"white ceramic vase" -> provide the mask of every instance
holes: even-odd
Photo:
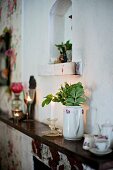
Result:
[[[83,113],[83,110],[81,106],[64,106],[63,115],[64,113],[63,118],[63,135],[65,139],[70,140],[79,140],[83,137],[84,131]]]
[[[66,53],[68,62],[72,62],[72,50],[67,50]]]

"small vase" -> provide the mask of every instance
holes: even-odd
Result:
[[[12,114],[14,119],[15,117],[19,119],[22,118],[23,113],[22,110],[22,100],[20,98],[20,93],[14,93],[14,98],[12,100]]]
[[[63,61],[64,63],[67,62],[67,55],[65,51],[63,54]]]
[[[67,57],[67,61],[70,62],[72,62],[72,50],[67,50],[66,53]]]

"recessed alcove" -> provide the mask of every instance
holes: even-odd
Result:
[[[55,45],[58,44],[65,43],[69,40],[72,45],[72,52],[73,50],[73,30],[72,25],[73,21],[72,6],[72,1],[70,0],[56,0],[52,7],[51,7],[49,15],[50,20],[49,25],[49,48],[50,46],[49,53],[49,60],[47,64],[38,66],[38,75],[41,76],[60,75],[81,75],[82,73],[82,62],[76,61],[75,56],[75,54],[73,57],[73,51],[72,54],[72,59],[69,61],[62,63],[53,64],[57,62],[53,62],[56,61],[60,55],[60,51],[58,49]],[[73,58],[74,56],[74,60]]]
[[[59,52],[55,45],[56,44],[60,44],[62,42],[67,42],[65,41],[70,40],[72,44],[72,19],[68,16],[72,15],[72,4],[71,0],[56,0],[56,1],[52,7],[50,11],[50,57],[53,58],[57,58],[59,54]]]

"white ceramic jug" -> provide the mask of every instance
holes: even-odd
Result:
[[[101,129],[101,134],[102,136],[106,136],[107,137],[109,142],[109,146],[112,147],[113,143],[113,125],[111,123],[107,122],[107,123],[102,124]]]
[[[83,116],[83,110],[81,106],[65,106],[64,108],[63,127],[63,135],[65,139],[70,140],[78,140],[82,138],[83,136],[84,131]]]

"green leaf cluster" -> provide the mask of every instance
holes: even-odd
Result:
[[[47,95],[42,103],[42,107],[44,107],[44,106],[49,104],[51,101],[55,102],[59,102],[66,106],[79,106],[84,103],[86,102],[86,97],[84,93],[84,89],[82,84],[83,83],[79,82],[75,84],[69,84],[66,82],[63,87],[62,84],[60,88],[58,91],[55,95],[51,94]]]
[[[61,54],[62,54],[68,50],[72,50],[72,42],[71,44],[69,39],[68,41],[65,42],[67,43],[63,43],[63,42],[60,44],[55,44],[56,48],[57,47]]]

